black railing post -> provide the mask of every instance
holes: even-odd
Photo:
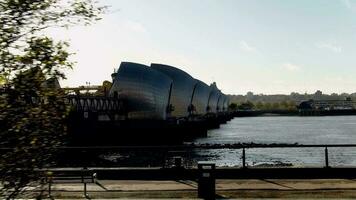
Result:
[[[48,184],[48,198],[51,198],[51,179],[50,182]]]
[[[243,146],[242,153],[242,164],[243,168],[246,168],[246,160],[245,149]]]
[[[88,197],[87,190],[87,186],[85,180],[84,183],[84,195],[83,193],[84,197]]]
[[[329,162],[328,153],[328,149],[329,148],[325,147],[325,167],[328,168],[329,166]]]

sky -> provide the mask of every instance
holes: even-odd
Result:
[[[74,86],[85,85],[87,81],[92,85],[99,85],[105,80],[111,80],[110,75],[124,60],[148,65],[152,63],[159,63],[171,65],[186,71],[194,77],[208,84],[215,82],[225,94],[245,94],[249,91],[266,94],[288,94],[292,92],[313,93],[318,90],[328,93],[356,92],[356,0],[249,0],[102,0],[99,4],[111,6],[102,20],[91,26],[79,26],[68,29],[52,30],[51,35],[60,40],[67,40],[71,45],[70,50],[76,54],[70,58],[77,63],[73,70],[67,71],[67,80],[61,81],[62,86]]]

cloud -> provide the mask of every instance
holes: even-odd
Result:
[[[249,45],[246,41],[242,40],[241,42],[240,40],[240,49],[247,52],[255,52],[258,50],[254,47]]]
[[[342,47],[333,43],[327,43],[323,42],[325,43],[320,43],[316,44],[317,47],[322,49],[326,49],[334,52],[335,53],[341,53],[342,49]]]
[[[297,65],[290,63],[284,63],[282,67],[287,70],[293,72],[302,70],[300,69],[302,68],[298,65]]]
[[[145,27],[140,23],[135,21],[127,20],[125,20],[122,25],[124,27],[122,28],[127,28],[129,30],[140,33],[146,33],[147,31]]]
[[[341,2],[346,8],[351,10],[354,11],[356,10],[356,2],[351,0],[341,0]]]
[[[345,6],[350,9],[351,9],[351,2],[348,0],[341,0],[341,1],[344,5]]]

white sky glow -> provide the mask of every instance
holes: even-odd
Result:
[[[70,50],[76,53],[71,59],[77,62],[75,68],[67,72],[68,79],[61,82],[62,86],[79,86],[89,82],[93,85],[100,84],[105,80],[110,80],[111,73],[124,61],[136,62],[141,64],[160,63],[176,66],[208,84],[214,81],[223,92],[229,94],[244,94],[249,91],[268,94],[299,92],[314,93],[317,89],[327,93],[356,92],[356,0],[305,0],[295,1],[273,0],[268,1],[256,0],[237,1],[231,0],[171,0],[101,0],[102,4],[111,5],[110,12],[103,16],[103,20],[90,27],[75,27],[68,30],[50,30],[55,38],[69,41],[71,45]]]

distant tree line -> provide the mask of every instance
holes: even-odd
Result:
[[[324,94],[319,90],[312,94],[308,94],[306,93],[302,94],[294,92],[288,95],[282,94],[269,95],[261,94],[256,94],[249,92],[245,95],[229,95],[230,100],[231,104],[230,107],[231,109],[250,110],[293,110],[297,109],[297,105],[304,101],[312,99],[317,100],[344,100],[347,98],[351,98],[351,100],[356,99],[356,93],[350,93],[352,94],[344,93],[339,94],[335,93],[329,94]]]
[[[254,102],[248,101],[244,102],[230,103],[230,109],[234,110],[238,109],[236,110],[288,110],[292,111],[297,109],[297,105],[296,102],[291,101],[273,102],[274,103],[268,102],[260,102],[262,101]]]

